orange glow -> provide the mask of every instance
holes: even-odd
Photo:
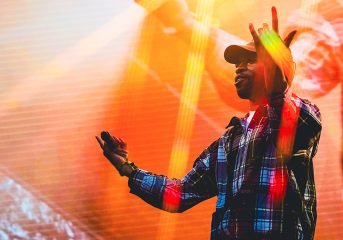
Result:
[[[135,2],[136,2],[142,6],[149,12],[151,12],[158,8],[160,6],[167,1],[169,0],[135,0]]]
[[[294,140],[297,128],[299,113],[299,107],[295,106],[296,105],[291,105],[291,103],[286,102],[283,107],[282,110],[281,120],[280,127],[277,144],[277,151],[283,155],[288,156],[292,155]]]
[[[195,114],[188,106],[191,105],[197,106],[202,78],[205,66],[205,60],[208,37],[208,29],[212,22],[212,18],[214,1],[204,0],[200,0],[197,5],[196,14],[198,17],[199,24],[195,24],[191,37],[190,48],[187,60],[186,69],[181,95],[176,126],[174,142],[172,147],[171,158],[169,163],[168,176],[171,177],[182,177],[185,173],[188,161],[191,136],[193,131]],[[159,239],[171,239],[174,231],[173,227],[175,224],[175,216],[165,215],[167,214],[163,212],[160,220]],[[168,207],[177,208],[180,200],[175,199],[181,195],[171,196],[166,190],[164,198],[164,205],[167,209]],[[169,232],[167,234],[167,228]]]
[[[149,205],[129,192],[127,177],[121,177],[100,151],[94,136],[105,130],[124,138],[128,142],[129,158],[141,169],[171,177],[183,177],[201,151],[221,135],[232,116],[244,116],[249,104],[238,98],[234,84],[234,67],[223,60],[223,52],[229,44],[243,44],[251,39],[248,23],[270,22],[270,6],[275,5],[279,11],[280,33],[288,33],[295,29],[299,30],[291,46],[297,69],[292,88],[301,97],[307,98],[318,106],[322,114],[323,129],[317,155],[313,160],[318,201],[318,215],[315,240],[340,239],[343,234],[343,216],[341,156],[342,134],[342,65],[343,61],[342,34],[343,5],[341,0],[296,0],[292,1],[270,0],[215,0],[213,9],[208,9],[203,23],[182,33],[171,34],[173,26],[164,23],[155,11],[150,14],[133,0],[99,1],[81,0],[21,1],[1,0],[0,47],[0,133],[0,171],[36,196],[70,225],[83,230],[92,239],[136,239],[143,240],[158,239],[177,240],[192,239],[201,240],[209,238],[211,218],[216,202],[216,196],[180,214],[166,213]],[[0,229],[1,234],[10,232],[18,221],[31,238],[40,232],[49,240],[57,237],[49,224],[44,228],[33,219],[22,216]],[[279,151],[288,154],[292,144],[297,115],[296,110],[291,122],[284,116],[278,147]],[[164,208],[176,211],[181,201],[179,191],[169,188],[164,197]],[[277,170],[270,191],[270,197],[283,195],[286,178],[283,172]],[[205,21],[206,17],[218,20],[222,29],[211,33],[206,46],[202,40],[208,38]],[[169,0],[187,3],[193,16],[201,21],[201,15],[196,7],[200,0]],[[8,197],[0,194],[2,213],[12,215]],[[201,61],[203,48],[208,52],[204,67]],[[33,207],[29,198],[19,194],[17,197]],[[162,12],[171,13],[167,17],[173,17],[177,11],[164,8]],[[190,47],[191,33],[201,31],[193,39]],[[145,0],[146,4],[165,2]],[[8,189],[8,196],[18,192]],[[44,207],[31,210],[44,211]],[[8,239],[21,238],[11,235]],[[215,87],[215,80],[220,88]]]

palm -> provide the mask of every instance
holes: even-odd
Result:
[[[275,6],[272,9],[272,30],[270,30],[268,24],[264,23],[263,28],[259,28],[257,34],[253,25],[254,24],[249,24],[250,31],[254,40],[255,45],[257,53],[258,62],[263,65],[263,75],[265,86],[266,96],[268,97],[276,93],[279,93],[283,91],[286,85],[284,76],[285,70],[289,71],[289,66],[287,66],[283,63],[283,59],[292,59],[291,52],[290,54],[289,46],[296,32],[297,31],[292,32],[286,37],[284,43],[281,39],[278,32],[278,21],[277,12]]]
[[[127,145],[125,141],[120,138],[113,136],[112,136],[107,132],[102,132],[101,135],[102,141],[99,137],[95,136],[99,144],[103,151],[103,153],[110,162],[118,169],[119,169],[123,162],[127,161],[128,157]]]

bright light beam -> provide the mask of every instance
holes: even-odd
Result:
[[[62,77],[86,59],[89,58],[116,38],[121,36],[124,31],[135,29],[139,26],[140,27],[146,14],[140,7],[133,3],[129,8],[120,15],[115,16],[109,22],[79,41],[73,46],[58,55],[49,62],[33,75],[23,79],[16,84],[15,86],[2,96],[2,100],[0,104],[0,116],[4,117],[12,110],[23,104],[28,102],[34,96],[43,91],[47,88],[51,87],[51,83],[58,78]]]
[[[209,30],[212,20],[214,0],[202,0],[197,3],[196,13],[199,23],[194,25],[191,38],[190,47],[190,51],[188,56],[186,69],[179,108],[174,141],[172,148],[171,157],[168,170],[168,176],[181,178],[185,173],[188,161],[190,141],[194,126],[195,112],[190,110],[188,106],[190,105],[197,106],[200,91],[202,76],[204,71],[206,50],[208,41]],[[167,213],[161,213],[158,236],[157,239],[172,239],[173,237],[176,217]],[[177,209],[180,203],[180,194],[169,194],[166,189],[164,197],[163,207],[170,210]]]
[[[294,78],[295,70],[295,65],[290,50],[286,47],[281,39],[278,35],[278,34],[273,31],[269,30],[270,31],[266,30],[260,35],[261,44],[262,43],[264,47],[268,52],[280,69],[285,79],[286,76],[289,81],[290,81]]]
[[[276,63],[283,74],[283,78],[292,81],[295,73],[295,68],[292,55],[289,49],[287,48],[278,34],[271,30],[265,30],[260,36],[261,43]],[[292,155],[294,140],[296,132],[299,114],[299,108],[291,102],[285,101],[282,108],[280,128],[277,141],[277,155],[281,155],[286,158]],[[288,176],[283,167],[284,166],[283,157],[277,161],[277,168],[271,181],[270,195],[274,198],[276,204],[282,203],[287,188]]]

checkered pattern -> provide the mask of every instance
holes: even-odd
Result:
[[[192,169],[183,179],[170,179],[165,176],[157,175],[139,169],[130,176],[129,181],[131,193],[135,194],[153,206],[170,211],[182,212],[202,201],[217,195],[216,211],[212,216],[211,239],[313,239],[316,221],[316,196],[312,160],[317,150],[321,129],[321,121],[319,109],[313,104],[306,100],[299,98],[289,90],[284,94],[275,97],[269,104],[259,106],[246,131],[245,129],[247,115],[243,118],[232,117],[225,133],[207,148],[202,153],[196,160]],[[286,106],[289,111],[298,111],[297,127],[293,147],[293,153],[289,156],[283,154],[278,151],[276,141],[280,139],[278,135],[282,110]],[[165,209],[163,201],[165,193],[179,199],[177,208]]]

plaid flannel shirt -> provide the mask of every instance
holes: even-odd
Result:
[[[321,129],[321,121],[319,109],[313,104],[298,97],[288,89],[286,93],[272,99],[268,104],[262,105],[257,109],[247,129],[247,115],[243,118],[232,117],[225,133],[202,152],[195,161],[192,169],[187,173],[183,179],[171,179],[161,175],[156,175],[140,169],[132,173],[129,179],[129,186],[132,193],[138,196],[148,203],[158,208],[174,212],[182,212],[202,201],[217,195],[216,211],[212,214],[211,239],[285,239],[289,240],[298,239],[313,239],[316,222],[316,195],[312,160],[317,150]],[[286,154],[277,150],[277,143],[280,130],[281,114],[285,119],[288,113],[294,114],[298,110],[296,130],[291,154]],[[177,208],[168,208],[164,202],[172,197],[177,204]]]

